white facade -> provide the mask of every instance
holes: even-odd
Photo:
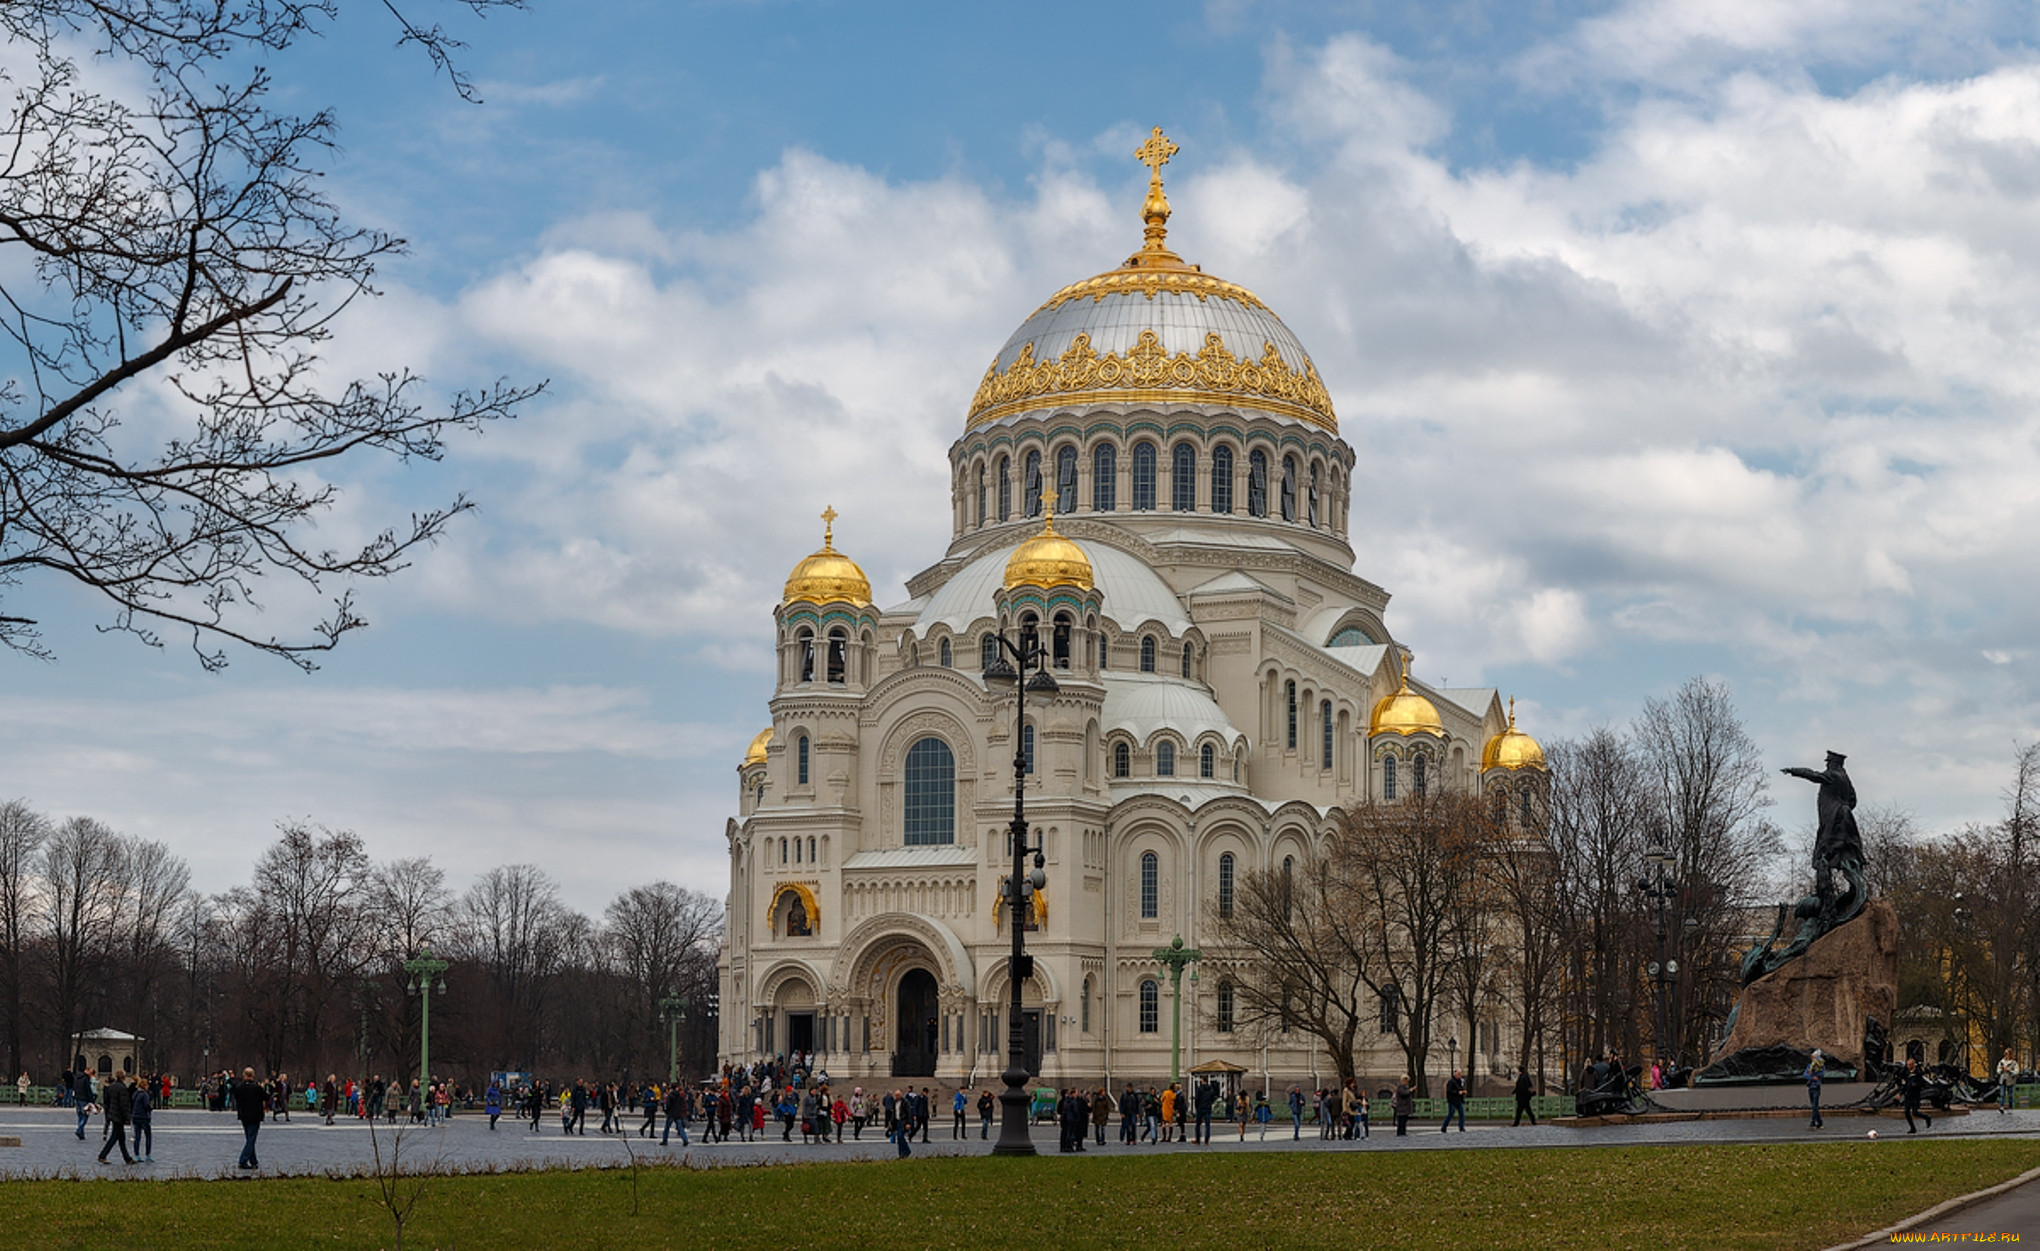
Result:
[[[1183,1067],[1222,1058],[1284,1083],[1331,1071],[1304,1037],[1227,1028],[1225,986],[1243,974],[1210,935],[1230,881],[1310,856],[1342,807],[1390,801],[1417,786],[1512,790],[1536,784],[1493,745],[1517,739],[1493,689],[1440,690],[1403,677],[1408,652],[1387,627],[1388,592],[1356,574],[1348,526],[1354,458],[1302,346],[1253,294],[1188,267],[1161,246],[1158,179],[1147,204],[1148,245],[1123,267],[1060,292],[1025,322],[995,359],[952,452],[953,540],[942,558],[908,582],[909,600],[882,610],[829,577],[856,568],[828,546],[797,569],[775,618],[779,665],[769,731],[740,768],[739,814],[727,824],[731,871],[719,1045],[725,1062],[810,1049],[837,1079],[909,1074],[985,1083],[1002,1068],[1009,940],[997,901],[1010,861],[1015,694],[978,676],[989,631],[1015,638],[1030,615],[1053,656],[1060,693],[1027,701],[1033,758],[1025,802],[1045,850],[1048,883],[1028,945],[1037,969],[1024,993],[1047,1084],[1164,1077],[1170,1070],[1170,981],[1152,953],[1176,936],[1206,951],[1196,984],[1183,983]],[[1041,495],[1056,488],[1055,525],[1089,559],[1092,586],[1007,584],[1008,558],[1043,529]],[[1401,1055],[1388,1034],[1364,1039],[1367,1074],[1400,1073]],[[1505,1057],[1500,1003],[1470,1066],[1480,1074]],[[942,804],[945,755],[953,798]]]

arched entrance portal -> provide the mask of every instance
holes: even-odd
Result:
[[[896,997],[897,1005],[896,1041],[892,1067],[893,1075],[906,1077],[933,1076],[936,1070],[940,1041],[938,987],[935,977],[926,969],[914,968],[902,975]]]

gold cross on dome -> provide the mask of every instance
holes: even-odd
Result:
[[[1053,485],[1044,487],[1043,498],[1046,518],[1052,520],[1054,513],[1054,506],[1057,495]]]
[[[1151,169],[1152,180],[1159,181],[1161,166],[1165,165],[1181,149],[1165,136],[1161,127],[1157,126],[1152,129],[1151,136],[1135,152],[1136,159]]]
[[[832,536],[833,522],[839,515],[830,504],[820,515],[825,523],[825,547],[832,545]]]

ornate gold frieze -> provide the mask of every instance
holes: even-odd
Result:
[[[1234,300],[1249,307],[1272,312],[1253,292],[1232,282],[1193,270],[1143,269],[1120,268],[1070,284],[1054,293],[1037,311],[1052,310],[1077,299],[1090,298],[1096,303],[1113,294],[1143,295],[1151,301],[1159,292],[1191,295],[1203,301],[1213,296]]]
[[[1203,348],[1194,355],[1185,350],[1170,357],[1155,331],[1143,330],[1125,356],[1095,351],[1087,334],[1079,333],[1066,351],[1054,360],[1036,361],[1031,342],[1002,374],[993,362],[971,402],[968,424],[974,426],[1049,400],[1080,395],[1103,399],[1144,393],[1165,399],[1204,394],[1290,414],[1336,432],[1336,420],[1329,394],[1307,357],[1300,372],[1288,364],[1272,342],[1266,343],[1259,362],[1232,354],[1216,331],[1206,335]]]

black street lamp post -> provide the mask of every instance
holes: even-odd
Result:
[[[1030,844],[1024,810],[1024,793],[1027,764],[1025,745],[1025,699],[1027,692],[1051,696],[1059,690],[1036,632],[1024,631],[1018,646],[999,633],[991,636],[998,648],[982,672],[987,685],[1013,683],[1017,689],[1014,770],[1014,812],[1009,831],[1013,867],[1006,886],[1012,935],[1007,1067],[1001,1076],[1006,1088],[1001,1094],[1002,1117],[1000,1133],[992,1154],[1028,1156],[1037,1154],[1029,1134],[1024,1022],[1023,985],[1032,975],[1032,958],[1025,953],[1024,935],[1033,892],[1047,885],[1041,848]],[[1031,852],[1034,864],[1030,875],[1025,861]]]
[[[1673,855],[1663,847],[1654,845],[1645,851],[1646,876],[1637,883],[1639,891],[1655,904],[1656,958],[1647,965],[1647,972],[1654,986],[1656,1005],[1655,1047],[1658,1058],[1669,1072],[1678,1068],[1678,1048],[1670,1036],[1670,992],[1678,976],[1678,960],[1667,952],[1666,906],[1676,897],[1678,886],[1671,878],[1670,871],[1675,862]]]

